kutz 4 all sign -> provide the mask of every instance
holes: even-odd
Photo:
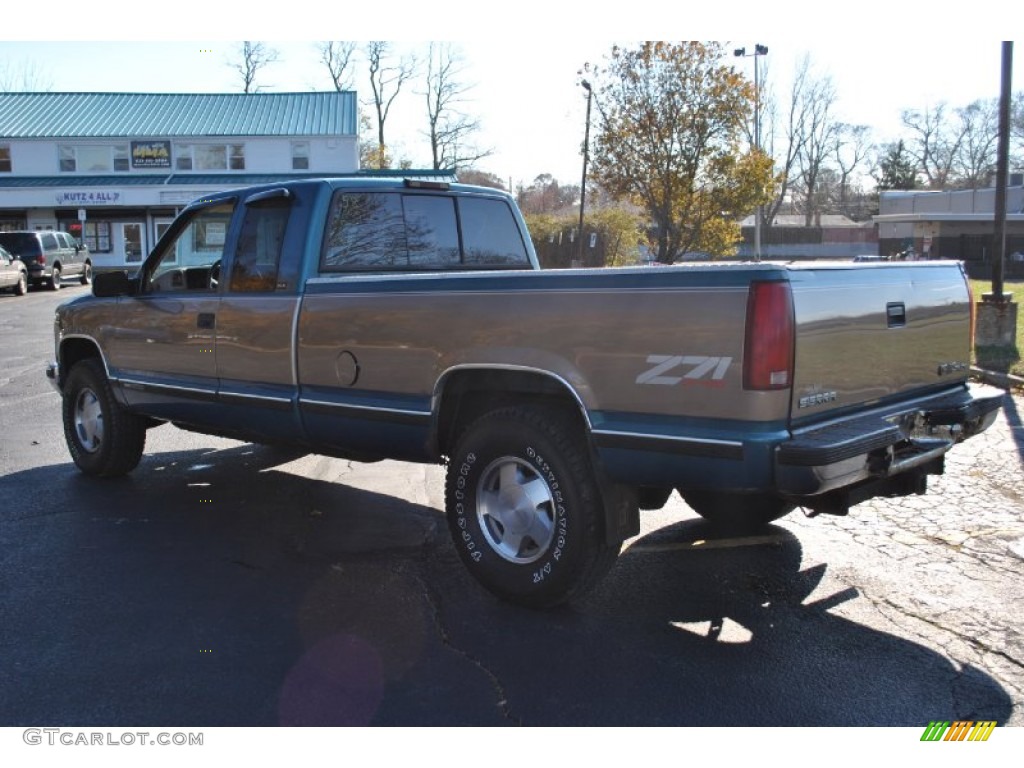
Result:
[[[953,721],[931,721],[926,728],[920,740],[925,741],[987,741],[997,724],[995,721]]]

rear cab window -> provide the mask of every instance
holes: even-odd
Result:
[[[335,190],[327,221],[320,262],[320,273],[484,269],[530,268],[531,264],[521,231],[508,204],[501,199],[460,195],[411,193],[398,191],[370,192]]]

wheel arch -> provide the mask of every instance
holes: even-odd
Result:
[[[513,404],[545,404],[563,409],[574,417],[590,440],[591,424],[586,407],[579,395],[564,378],[548,371],[518,366],[462,365],[447,369],[437,381],[432,398],[433,421],[431,435],[431,446],[437,455],[448,455],[453,443],[462,427],[492,409]]]
[[[99,360],[105,372],[109,378],[109,370],[99,345],[93,337],[82,335],[70,335],[63,338],[57,350],[57,360],[59,367],[60,380],[59,384],[62,390],[69,371],[79,362],[86,359],[95,358]]]

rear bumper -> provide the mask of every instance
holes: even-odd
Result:
[[[886,479],[913,472],[920,476],[941,473],[943,455],[957,443],[986,429],[994,422],[1005,395],[1003,391],[989,386],[972,384],[960,389],[881,408],[874,411],[794,431],[792,438],[775,448],[775,475],[778,492],[798,502],[843,488]]]

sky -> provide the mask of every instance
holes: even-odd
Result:
[[[266,68],[258,81],[269,91],[323,90],[332,87],[315,49],[318,37],[391,40],[396,51],[425,50],[428,39],[453,41],[465,60],[465,81],[472,86],[464,109],[481,120],[480,145],[494,151],[478,166],[517,186],[547,172],[564,183],[580,183],[586,98],[577,73],[584,62],[601,63],[615,42],[665,38],[721,40],[728,49],[767,44],[763,85],[784,100],[797,62],[807,54],[817,74],[831,76],[838,94],[838,117],[846,122],[871,125],[874,141],[889,141],[900,135],[900,110],[948,103],[952,108],[999,95],[1001,43],[996,33],[1008,13],[987,0],[962,5],[961,20],[933,3],[866,1],[822,12],[821,2],[759,3],[743,0],[696,12],[686,4],[633,0],[624,6],[520,1],[513,6],[459,0],[431,3],[402,0],[358,5],[293,0],[262,16],[210,8],[195,0],[184,0],[140,14],[141,3],[124,0],[98,0],[87,7],[56,0],[67,20],[53,40],[0,40],[0,71],[17,72],[28,65],[50,91],[239,92],[240,78],[226,62],[237,61],[237,39],[259,40],[278,51],[280,61]],[[429,167],[429,150],[423,132],[426,97],[410,88],[399,96],[386,125],[386,138],[397,156],[409,158],[416,167]],[[5,29],[38,29],[30,3],[19,4]],[[1013,90],[1024,90],[1024,47],[1016,45]],[[357,69],[355,88],[362,103],[369,95],[364,67]],[[730,57],[728,62],[753,78],[753,60]],[[270,4],[235,4],[235,8],[275,8]]]

